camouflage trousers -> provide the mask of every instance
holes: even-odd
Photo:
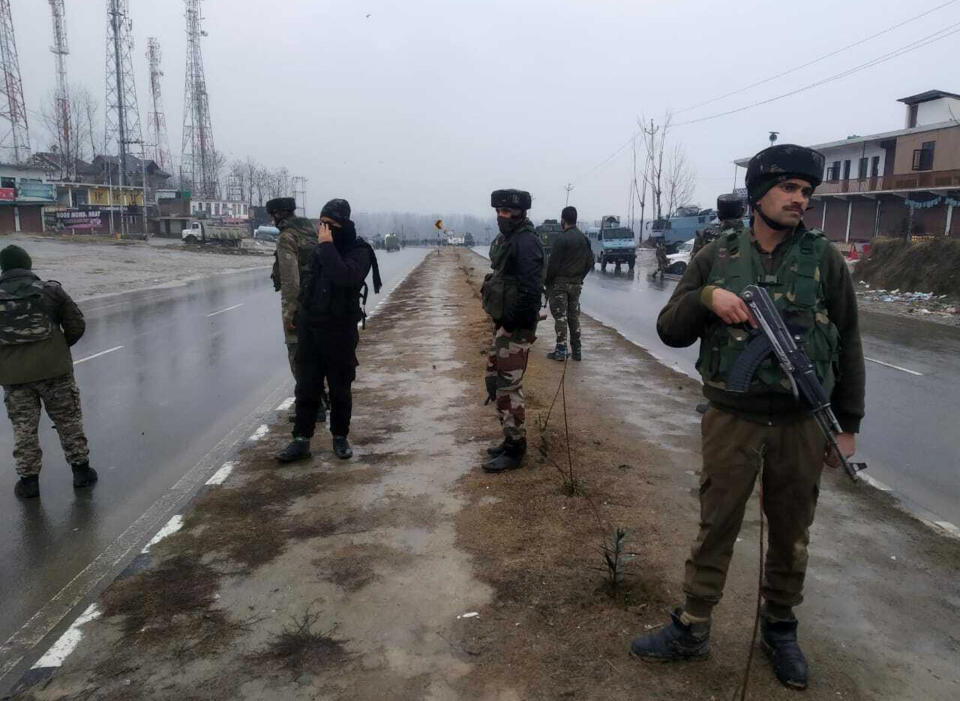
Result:
[[[65,457],[72,466],[87,462],[89,454],[87,440],[83,431],[79,391],[71,372],[60,377],[17,385],[4,385],[4,399],[8,415],[13,426],[14,442],[13,454],[18,475],[25,476],[38,474],[41,469],[42,454],[38,433],[41,404],[57,430]]]
[[[569,325],[571,350],[575,352],[581,350],[580,316],[580,297],[582,286],[580,282],[569,282],[555,281],[551,286],[548,293],[549,307],[555,323],[556,343],[558,347],[566,347],[567,335],[567,329]]]
[[[530,347],[535,340],[535,330],[517,330],[509,335],[501,328],[497,328],[488,355],[485,376],[488,387],[495,386],[495,402],[499,418],[503,428],[505,438],[511,441],[517,441],[525,438],[525,408],[522,381],[527,365]]]

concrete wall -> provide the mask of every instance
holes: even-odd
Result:
[[[824,155],[826,160],[824,177],[826,181],[827,173],[834,161],[841,161],[840,179],[843,175],[843,162],[847,160],[851,161],[850,179],[858,179],[859,175],[858,165],[861,158],[865,156],[868,160],[868,169],[866,175],[869,179],[871,173],[870,163],[874,157],[879,157],[879,175],[884,173],[886,154],[885,150],[876,143],[860,143],[847,146],[838,147],[821,151]]]
[[[916,126],[922,126],[931,124],[935,124],[956,119],[960,120],[960,100],[953,98],[941,98],[939,99],[917,104],[917,122]]]
[[[894,170],[894,174],[908,174],[913,172],[913,151],[920,148],[924,142],[932,141],[936,142],[933,167],[933,171],[954,170],[960,170],[960,126],[898,137]]]

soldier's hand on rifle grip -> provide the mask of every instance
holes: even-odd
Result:
[[[712,294],[710,308],[724,323],[731,325],[748,323],[755,329],[757,324],[745,303],[737,294],[717,287]]]
[[[855,453],[856,447],[856,435],[852,433],[841,433],[836,435],[836,441],[845,458],[849,458]],[[825,463],[832,468],[838,468],[843,465],[830,444],[828,442],[825,455]]]

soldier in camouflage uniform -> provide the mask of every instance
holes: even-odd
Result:
[[[281,293],[282,323],[291,371],[296,381],[296,364],[297,340],[296,322],[300,291],[307,286],[310,274],[310,262],[313,251],[317,244],[315,227],[309,219],[295,216],[296,205],[293,197],[274,198],[266,203],[266,210],[272,217],[280,232],[277,238],[275,260],[271,277],[276,290]],[[318,419],[322,424],[326,419],[325,413],[328,402],[324,392]]]
[[[556,343],[555,350],[548,354],[548,358],[560,361],[565,360],[567,351],[567,329],[569,325],[571,356],[574,361],[581,361],[580,316],[580,295],[584,279],[594,267],[594,258],[588,238],[577,228],[577,210],[570,205],[562,210],[561,221],[562,233],[555,239],[545,275],[545,282],[551,313],[555,321]]]
[[[64,453],[72,468],[74,487],[87,487],[97,481],[98,475],[89,465],[89,451],[83,430],[79,391],[74,380],[72,359],[69,347],[76,343],[84,333],[85,323],[79,308],[56,281],[43,281],[31,271],[32,262],[28,253],[18,246],[9,246],[0,251],[0,381],[3,387],[5,404],[13,427],[16,468],[20,479],[14,489],[19,498],[39,497],[39,476],[42,454],[38,437],[41,403],[56,427]]]
[[[717,216],[718,220],[696,233],[694,246],[691,255],[691,260],[703,247],[729,233],[741,233],[744,228],[743,220],[745,209],[743,201],[737,194],[721,194],[717,200]]]
[[[490,246],[491,273],[486,276],[482,292],[483,306],[494,322],[494,337],[488,355],[485,376],[488,400],[495,401],[505,440],[487,451],[492,458],[484,464],[484,471],[495,473],[519,467],[526,450],[525,415],[522,381],[527,365],[530,347],[534,341],[539,315],[543,261],[543,248],[535,229],[526,215],[532,202],[529,193],[517,190],[497,190],[492,193],[491,204],[496,210],[500,233]]]

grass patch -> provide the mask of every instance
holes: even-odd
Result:
[[[349,658],[349,654],[343,646],[343,642],[330,637],[329,632],[322,633],[314,629],[320,616],[307,610],[301,617],[291,619],[291,623],[282,630],[263,652],[257,656],[259,663],[279,664],[287,670],[295,672],[320,670],[327,666],[341,663]]]

